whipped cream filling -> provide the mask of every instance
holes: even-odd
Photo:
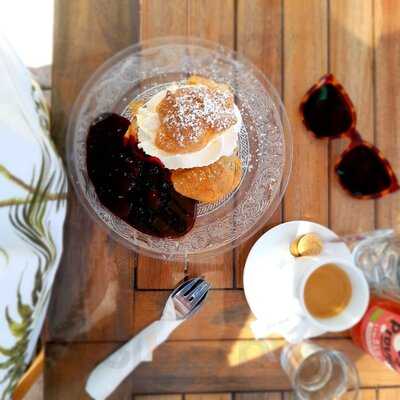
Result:
[[[215,162],[222,156],[229,156],[233,154],[238,144],[238,135],[240,131],[242,123],[242,118],[238,108],[234,103],[234,112],[237,122],[232,126],[227,129],[220,132],[214,137],[210,141],[203,149],[194,152],[178,154],[169,153],[158,148],[155,144],[156,137],[160,127],[160,120],[157,111],[158,104],[162,101],[168,91],[175,92],[178,88],[193,87],[193,85],[184,85],[172,84],[152,97],[146,104],[139,108],[137,115],[138,135],[138,146],[147,154],[159,158],[166,168],[171,169],[189,168],[205,166],[209,165]],[[199,87],[204,85],[195,85]]]

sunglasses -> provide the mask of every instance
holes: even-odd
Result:
[[[350,140],[348,147],[343,152],[335,165],[335,171],[343,188],[352,196],[361,199],[379,198],[400,189],[397,179],[389,162],[375,146],[363,140],[361,136],[356,129],[356,112],[350,98],[340,83],[336,80],[332,74],[326,74],[305,94],[300,106],[300,110],[305,126],[318,139],[329,138],[327,139],[346,138]]]

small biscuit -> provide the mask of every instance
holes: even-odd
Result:
[[[296,257],[303,256],[316,256],[322,253],[323,248],[323,244],[322,240],[318,234],[312,233],[302,235],[291,242],[290,246],[290,251],[292,255]]]
[[[300,255],[298,251],[298,242],[299,238],[295,238],[291,243],[289,249],[291,254],[295,257],[299,257]]]

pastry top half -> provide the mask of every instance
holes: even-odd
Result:
[[[135,102],[131,103],[132,123],[126,135],[135,135],[139,147],[150,156],[156,157],[172,172],[171,177],[175,190],[185,196],[204,202],[216,202],[238,187],[242,173],[241,161],[236,155],[239,132],[243,123],[240,112],[234,101],[233,91],[227,85],[194,75],[182,83],[174,83],[156,94],[144,104]]]
[[[233,91],[226,85],[221,85],[200,77],[191,77],[185,82],[173,83],[156,94],[142,106],[138,108],[136,116],[139,146],[149,155],[159,158],[166,168],[171,169],[189,168],[210,165],[223,156],[230,156],[238,146],[238,135],[242,124],[242,120],[239,109],[234,103]]]

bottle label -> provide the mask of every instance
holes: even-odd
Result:
[[[396,371],[400,372],[400,316],[396,314],[376,306],[374,306],[369,310],[364,318],[362,329],[367,350],[373,357],[385,363]]]

